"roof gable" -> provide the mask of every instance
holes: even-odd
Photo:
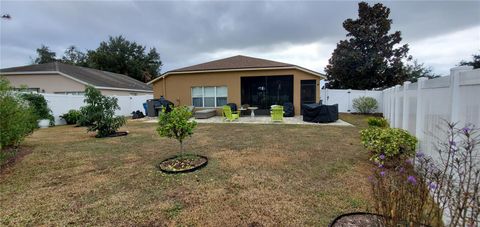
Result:
[[[290,64],[279,62],[263,59],[250,57],[239,55],[235,56],[199,64],[187,67],[176,69],[169,72],[173,72],[198,71],[211,70],[237,69],[254,68],[260,68],[283,67],[288,67],[295,66]]]
[[[16,67],[1,69],[0,72],[5,74],[18,73],[56,72],[60,73],[79,81],[96,87],[109,88],[117,88],[131,90],[143,90],[150,91],[153,89],[148,85],[135,79],[122,74],[119,74],[90,68],[71,65],[57,62],[49,63]]]

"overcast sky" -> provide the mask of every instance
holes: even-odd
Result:
[[[341,24],[346,18],[357,18],[358,2],[354,1],[333,2],[323,1],[271,1],[267,2],[249,1],[221,2],[217,1],[171,2],[145,1],[62,2],[56,1],[6,1],[0,0],[0,14],[11,14],[12,20],[1,20],[0,37],[0,68],[31,64],[30,57],[36,57],[35,49],[44,44],[48,46],[60,56],[69,45],[74,45],[83,50],[94,49],[109,36],[121,35],[148,47],[156,47],[164,64],[162,72],[181,67],[240,54],[254,57],[265,58],[295,64],[322,72],[338,41],[344,39],[346,33]],[[393,21],[392,30],[402,31],[403,42],[410,45],[410,55],[434,69],[436,73],[445,74],[462,59],[471,59],[472,54],[480,52],[480,1],[455,2],[437,1],[387,1],[383,3],[390,8]]]

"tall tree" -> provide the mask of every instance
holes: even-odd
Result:
[[[472,59],[471,61],[467,61],[463,60],[458,64],[461,66],[473,66],[474,68],[475,69],[480,68],[480,54],[474,54],[472,55]]]
[[[108,42],[101,42],[99,47],[95,50],[88,51],[87,56],[88,60],[87,60],[89,67],[127,75],[140,81],[147,82],[154,78],[160,72],[160,68],[162,64],[159,54],[154,47],[146,53],[146,47],[127,40],[122,36],[115,37],[109,37]]]
[[[70,46],[66,49],[62,58],[62,62],[68,64],[76,65],[81,66],[87,66],[87,59],[86,54],[77,49],[74,45]]]
[[[360,2],[358,12],[359,18],[354,20],[350,18],[343,22],[343,26],[347,32],[347,39],[339,42],[330,59],[325,69],[328,82],[327,87],[331,88],[350,89],[365,89],[382,88],[392,86],[401,83],[407,79],[402,59],[407,58],[407,54],[409,49],[407,44],[394,48],[402,40],[400,31],[389,34],[392,22],[389,18],[390,9],[380,3],[370,6],[365,2]]]
[[[417,82],[418,78],[423,77],[425,77],[429,79],[440,77],[440,75],[435,74],[432,69],[431,67],[427,67],[423,64],[425,63],[420,63],[415,59],[413,62],[413,64],[409,64],[405,66],[405,72],[407,76],[407,80],[413,83],[413,82]]]
[[[41,47],[36,49],[37,55],[37,56],[34,61],[35,64],[40,64],[54,62],[56,61],[56,56],[55,52],[51,51],[50,51],[49,47],[42,44]]]

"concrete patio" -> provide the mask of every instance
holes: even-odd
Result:
[[[194,119],[199,123],[216,123],[239,124],[286,124],[305,125],[328,126],[354,126],[340,119],[335,122],[329,123],[317,123],[305,122],[302,120],[302,116],[289,117],[285,117],[283,122],[272,122],[270,116],[257,116],[253,117],[247,116],[243,116],[236,120],[231,122],[222,120],[224,118],[220,116],[217,116],[206,119]],[[156,123],[158,119],[151,119],[144,122],[151,123]]]

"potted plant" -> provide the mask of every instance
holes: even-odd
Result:
[[[188,107],[172,107],[172,111],[168,112],[162,110],[163,114],[159,114],[159,121],[157,131],[160,136],[175,139],[179,142],[180,148],[180,154],[173,156],[162,161],[158,166],[160,170],[166,173],[178,173],[194,171],[203,167],[208,163],[208,159],[204,156],[187,153],[184,152],[184,140],[192,135],[193,131],[197,124],[195,121],[190,121],[192,114]]]

